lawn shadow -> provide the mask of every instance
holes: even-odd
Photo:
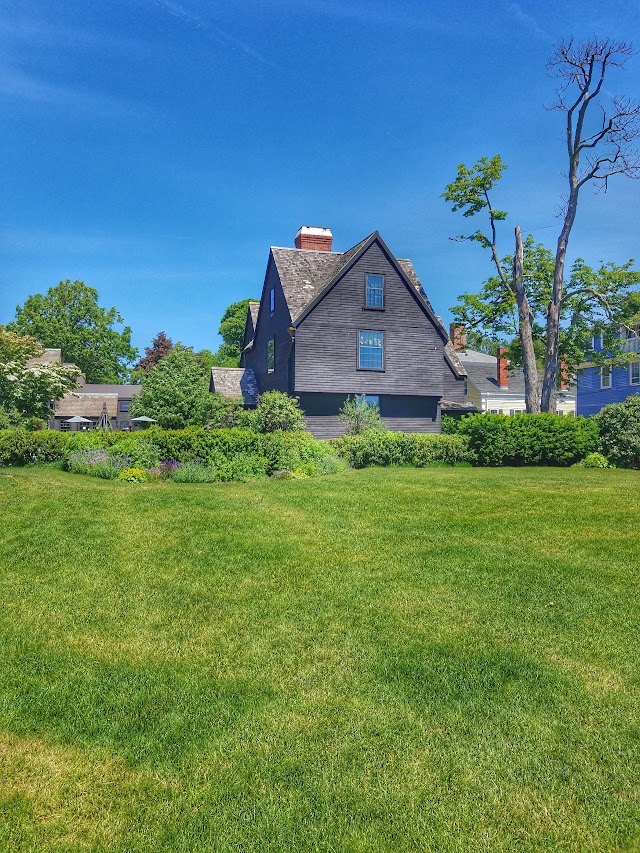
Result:
[[[202,668],[155,666],[143,661],[138,665],[129,662],[107,663],[68,652],[60,653],[25,643],[13,645],[0,666],[0,727],[18,735],[51,736],[58,742],[78,746],[102,747],[120,755],[131,765],[167,772],[176,772],[213,744],[220,741],[249,715],[254,714],[270,700],[271,694],[267,686],[236,679],[221,679]]]

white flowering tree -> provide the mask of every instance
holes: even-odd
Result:
[[[76,386],[77,368],[57,364],[43,363],[27,364],[30,360],[39,357],[44,351],[34,338],[7,331],[4,327],[0,326],[0,407],[7,412],[14,412],[23,417],[47,418],[49,414],[49,403],[59,399]]]

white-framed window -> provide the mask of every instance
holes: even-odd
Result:
[[[524,413],[526,411],[523,409],[510,409],[510,416],[513,416]]]
[[[491,414],[503,414],[503,409],[490,409],[489,412]]]
[[[603,365],[600,369],[600,385],[601,389],[610,389],[612,386],[612,370],[611,365]]]
[[[275,368],[275,336],[268,341],[267,346],[267,368],[269,373],[274,372]]]
[[[384,370],[384,331],[378,331],[360,330],[359,335],[358,358],[358,368],[364,370],[376,370],[380,371]]]
[[[275,309],[275,289],[271,287],[269,295],[270,312],[273,313]]]
[[[384,309],[384,284],[385,280],[384,275],[376,274],[366,274],[366,284],[365,307],[367,308]]]
[[[629,368],[629,384],[636,386],[640,385],[640,361],[635,361],[630,363]]]

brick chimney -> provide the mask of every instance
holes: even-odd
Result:
[[[460,351],[466,350],[466,329],[464,325],[452,323],[450,325],[450,339],[455,350]]]
[[[302,226],[298,231],[295,237],[295,248],[300,249],[318,251],[331,252],[332,246],[332,231],[328,228],[309,226]]]
[[[567,390],[569,387],[569,378],[568,367],[566,361],[561,360],[559,366],[559,386],[561,390]]]
[[[508,372],[507,347],[499,347],[496,352],[497,362],[497,375],[496,375],[498,386],[501,388],[508,388]]]

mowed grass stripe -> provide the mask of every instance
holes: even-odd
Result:
[[[310,480],[193,486],[109,483],[43,469],[0,471],[0,587],[3,605],[0,621],[0,847],[9,850],[227,850],[631,850],[640,845],[638,779],[640,768],[638,603],[639,511],[628,498],[640,485],[637,472],[527,469],[489,469],[367,470]]]

